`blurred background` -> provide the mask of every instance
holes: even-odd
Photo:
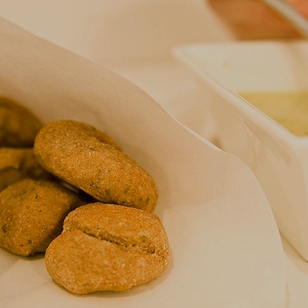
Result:
[[[34,33],[68,49],[75,51],[81,55],[99,62],[131,60],[152,57],[165,57],[170,54],[170,50],[174,45],[230,39],[231,35],[227,29],[213,11],[207,2],[202,0],[92,0],[88,1],[82,0],[55,0],[51,1],[45,0],[0,0],[0,15],[24,27]]]

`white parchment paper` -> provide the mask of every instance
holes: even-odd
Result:
[[[55,119],[76,119],[89,123],[108,133],[121,145],[123,150],[145,168],[153,177],[159,188],[159,200],[156,210],[167,230],[172,250],[172,262],[164,274],[153,282],[125,293],[99,293],[86,296],[75,296],[55,285],[46,271],[43,257],[21,258],[0,249],[0,302],[2,307],[146,307],[272,307],[286,307],[287,290],[283,251],[278,230],[267,200],[249,168],[236,158],[219,150],[170,117],[155,101],[133,84],[115,73],[35,36],[0,18],[0,94],[12,98],[29,107],[46,122]]]

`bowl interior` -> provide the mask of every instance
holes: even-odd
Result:
[[[219,43],[191,45],[178,48],[174,50],[174,55],[178,58],[199,76],[214,88],[224,97],[226,102],[235,106],[240,112],[259,125],[264,126],[269,132],[273,130],[277,134],[294,142],[298,141],[295,134],[291,134],[283,127],[268,117],[265,117],[261,109],[259,109],[246,101],[240,94],[276,93],[280,94],[306,92],[308,95],[308,44],[303,41],[289,41],[285,42],[277,41],[271,41],[267,42]]]

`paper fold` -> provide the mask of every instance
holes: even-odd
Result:
[[[62,290],[52,282],[45,269],[43,259],[31,260],[21,259],[0,249],[0,297],[4,307],[35,306],[42,304],[46,307],[64,306],[84,307],[87,303],[93,307],[137,307],[141,306],[154,307],[236,307],[286,307],[286,278],[283,252],[278,230],[268,203],[257,181],[248,167],[232,155],[221,151],[172,118],[154,101],[135,85],[115,73],[35,36],[0,18],[0,94],[10,97],[31,108],[46,122],[55,119],[73,119],[85,121],[110,134],[121,146],[124,151],[138,162],[152,175],[158,186],[159,198],[156,214],[160,216],[167,230],[172,248],[172,264],[160,278],[146,285],[125,293],[101,293],[84,297],[76,297]]]

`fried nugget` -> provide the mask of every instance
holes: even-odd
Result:
[[[36,137],[34,147],[34,152],[39,163],[47,170],[56,176],[76,187],[84,191],[96,199],[105,203],[111,203],[135,207],[152,212],[157,202],[158,195],[156,185],[152,177],[138,164],[131,158],[113,146],[97,137],[100,133],[94,128],[87,124],[70,120],[61,120],[49,123],[42,128]]]
[[[61,233],[64,219],[69,212],[79,206],[84,204],[78,195],[67,189],[66,189],[56,182],[30,179],[26,179],[12,184],[0,192],[0,246],[17,255],[26,256],[44,252],[52,240]]]
[[[33,146],[35,136],[39,130],[42,126],[41,122],[30,110],[7,98],[0,97],[0,147],[29,147]]]
[[[11,184],[26,178],[41,179],[52,179],[53,177],[51,174],[41,167],[41,166],[37,161],[34,155],[33,148],[0,148],[0,192],[6,187]]]
[[[84,205],[69,213],[65,220],[63,232],[50,245],[46,250],[45,259],[46,268],[55,282],[73,293],[80,294],[86,294],[98,291],[125,291],[148,282],[160,276],[168,266],[170,258],[170,248],[166,230],[158,217],[154,214],[140,209],[96,202],[96,203]]]

